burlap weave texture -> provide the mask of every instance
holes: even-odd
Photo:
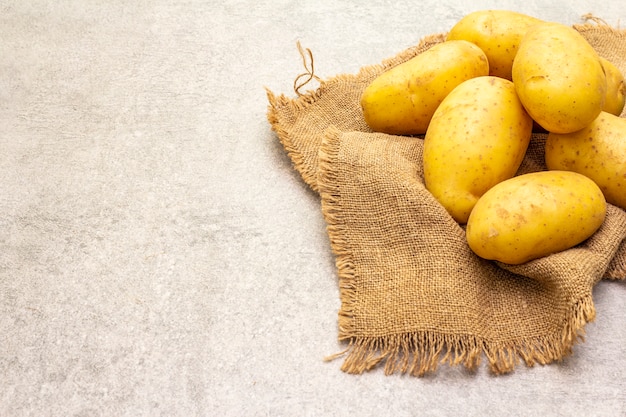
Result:
[[[341,293],[338,337],[347,343],[342,370],[359,374],[381,363],[387,373],[400,372],[421,375],[435,370],[440,362],[460,364],[474,370],[485,356],[493,373],[509,373],[521,359],[528,365],[549,363],[568,355],[584,329],[584,325],[595,317],[591,288],[602,278],[626,279],[626,211],[610,205],[605,223],[595,235],[575,248],[517,266],[512,266],[483,260],[473,254],[467,245],[464,231],[424,187],[421,160],[422,138],[375,134],[365,125],[359,104],[360,94],[368,83],[383,71],[420,53],[445,39],[443,35],[434,35],[423,39],[419,44],[380,64],[364,68],[357,75],[341,75],[322,82],[317,90],[293,99],[268,92],[269,103],[268,119],[304,181],[319,194],[332,249],[335,254]],[[613,62],[626,74],[626,33],[604,26],[582,25],[576,27],[600,54]],[[543,153],[545,135],[535,134],[519,173],[544,170]]]

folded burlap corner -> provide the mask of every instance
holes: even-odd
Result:
[[[360,373],[382,364],[388,374],[398,372],[419,375],[434,371],[440,363],[461,364],[474,370],[485,356],[492,371],[497,374],[509,372],[522,360],[527,365],[557,361],[572,352],[572,347],[582,336],[585,324],[596,317],[591,288],[603,278],[626,279],[626,211],[609,205],[605,223],[592,237],[574,248],[520,265],[513,266],[484,260],[473,254],[467,245],[464,231],[424,187],[421,158],[423,141],[420,137],[395,136],[372,132],[364,122],[359,103],[360,94],[373,78],[385,70],[422,52],[446,38],[442,34],[425,37],[419,44],[378,65],[368,66],[355,75],[340,75],[320,83],[319,89],[292,99],[268,91],[268,119],[303,180],[318,193],[338,271],[341,300],[339,316],[339,338],[348,344],[347,349],[335,357],[344,357],[342,371]],[[626,74],[626,33],[606,26],[582,25],[575,26],[600,54],[613,62]],[[545,135],[535,133],[519,173],[544,170],[543,151]]]

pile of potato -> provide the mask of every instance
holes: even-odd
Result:
[[[512,264],[518,264],[575,246],[594,234],[604,222],[608,202],[626,210],[626,119],[620,118],[625,102],[624,77],[613,63],[600,57],[575,28],[510,11],[486,10],[468,14],[453,26],[445,40],[417,56],[383,73],[367,86],[360,98],[364,119],[373,131],[399,135],[424,135],[423,162],[425,186],[459,224],[466,224],[467,243],[475,253],[484,258]],[[545,147],[547,171],[516,175],[530,142],[533,130],[548,132]]]

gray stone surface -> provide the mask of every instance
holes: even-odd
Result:
[[[267,124],[265,88],[292,95],[292,81],[303,69],[296,42],[314,51],[317,75],[326,78],[374,64],[418,42],[425,35],[446,30],[468,11],[494,7],[516,10],[564,23],[579,23],[583,14],[591,12],[615,26],[626,20],[622,1],[438,1],[228,1],[222,4],[200,0],[108,1],[0,1],[0,416],[417,416],[570,416],[626,416],[626,287],[623,282],[601,282],[593,292],[598,316],[574,354],[562,363],[529,369],[522,367],[504,377],[493,377],[483,367],[473,374],[445,366],[431,377],[384,376],[380,369],[358,377],[340,372],[340,361],[324,362],[323,358],[344,348],[336,339],[339,299],[336,271],[317,197],[300,179]]]

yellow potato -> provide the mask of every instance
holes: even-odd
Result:
[[[519,97],[528,112],[537,123],[549,132],[567,133],[582,129],[596,118],[604,106],[607,88],[606,77],[596,52],[584,38],[574,28],[557,23],[544,22],[531,27],[523,37],[513,63],[512,76]]]
[[[360,101],[365,121],[372,130],[390,134],[407,135],[425,133],[434,112],[443,99],[452,89],[465,80],[479,76],[488,74],[488,63],[483,51],[475,45],[466,41],[450,41],[438,44],[417,56],[386,71],[372,81],[363,92]]]
[[[614,115],[619,116],[623,111],[626,101],[626,88],[623,74],[621,72],[613,63],[604,58],[600,57],[600,62],[606,75],[607,85],[607,93],[603,110]]]
[[[518,99],[512,81],[492,76],[482,76],[465,81],[454,89],[442,102],[434,114],[424,139],[423,160],[425,186],[459,224],[465,223],[474,205],[481,195],[494,185],[514,175],[522,161],[530,141],[532,125],[532,120],[526,112]]]
[[[511,80],[511,75],[513,61],[522,38],[529,28],[543,21],[534,17],[517,12],[502,10],[482,10],[467,14],[453,26],[447,35],[447,40],[465,40],[474,43],[484,51],[488,59],[489,65],[489,75],[497,76]]]
[[[466,236],[469,247],[480,257],[509,264],[519,264],[573,247],[582,242],[596,232],[604,221],[606,214],[606,203],[601,191],[593,181],[583,175],[567,171],[542,171],[518,176],[502,182],[485,193],[477,203],[469,218],[466,229]]]
[[[548,169],[573,171],[584,175],[595,181],[603,192],[608,202],[626,210],[626,119],[618,117],[607,112],[603,112],[588,126],[581,130],[570,134],[561,134],[549,133],[545,146],[545,159]]]

